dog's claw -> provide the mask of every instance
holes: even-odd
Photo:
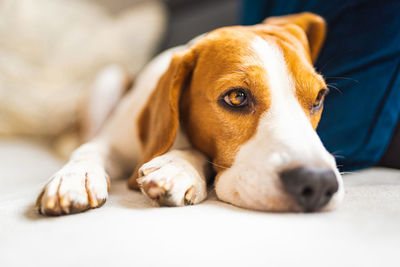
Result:
[[[193,205],[195,198],[195,190],[194,186],[192,186],[186,191],[184,199],[184,204],[187,205]]]
[[[141,168],[140,172],[140,176],[146,176],[151,173],[157,170],[158,169],[160,168],[155,167],[151,167],[149,168],[148,168],[142,170]]]
[[[57,202],[55,197],[49,197],[47,200],[46,205],[45,203],[45,208],[49,210],[54,209],[56,205],[56,201]]]

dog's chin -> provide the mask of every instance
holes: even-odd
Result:
[[[252,196],[240,189],[239,193],[240,199],[240,203],[232,203],[232,204],[248,209],[261,211],[272,212],[301,212],[301,208],[295,203],[288,198],[284,196],[278,197],[277,196],[271,197],[264,197],[266,196],[261,197],[255,196],[257,195]]]
[[[259,197],[250,195],[242,190],[238,190],[237,193],[230,195],[220,195],[217,193],[218,198],[223,201],[231,204],[235,206],[251,210],[255,210],[260,211],[278,213],[302,213],[306,211],[296,203],[286,196],[276,197]],[[312,212],[328,212],[337,209],[342,200],[340,193],[336,193],[330,201],[325,206],[318,210]]]
[[[259,197],[255,194],[250,194],[242,190],[238,190],[238,197],[235,201],[230,203],[237,206],[248,209],[261,211],[282,213],[286,212],[295,213],[307,212],[283,192],[281,196],[265,197],[266,196]],[[343,192],[341,191],[335,194],[332,198],[325,206],[319,209],[312,212],[327,212],[332,211],[338,208],[343,199]]]
[[[284,192],[280,188],[278,180],[274,175],[268,175],[268,178],[261,178],[255,170],[241,168],[239,169],[234,167],[221,173],[217,174],[215,186],[217,197],[221,200],[239,207],[254,210],[274,212],[300,212],[301,208]]]
[[[285,192],[275,176],[271,175],[266,179],[260,179],[256,172],[247,170],[247,171],[240,170],[240,172],[232,168],[217,175],[215,187],[217,196],[220,200],[234,205],[246,209],[270,212],[291,212],[295,213],[304,212],[306,211],[294,201],[292,197]],[[343,200],[344,192],[341,180],[340,178],[339,184],[340,184],[338,192],[334,194],[329,202],[324,207],[314,212],[323,212],[335,210]]]

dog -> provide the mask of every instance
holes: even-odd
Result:
[[[68,163],[50,178],[37,199],[37,206],[40,213],[47,215],[59,215],[79,212],[101,206],[106,200],[110,186],[109,177],[123,176],[133,172],[127,186],[132,189],[140,189],[154,204],[162,206],[181,206],[197,204],[207,197],[207,184],[213,180],[217,197],[221,200],[243,208],[266,211],[295,212],[307,212],[331,210],[339,204],[344,194],[342,178],[336,166],[335,159],[324,147],[315,130],[321,117],[324,98],[328,90],[323,77],[316,72],[312,64],[316,59],[325,38],[325,21],[319,16],[309,12],[292,15],[267,18],[262,24],[250,26],[236,26],[220,28],[197,38],[186,45],[167,50],[152,60],[136,79],[132,89],[125,95],[108,118],[102,118],[102,110],[109,98],[98,92],[94,99],[102,99],[101,104],[94,101],[87,103],[91,111],[86,122],[91,133],[90,140],[74,151]],[[101,78],[113,91],[124,78],[114,69],[112,73],[103,73]]]

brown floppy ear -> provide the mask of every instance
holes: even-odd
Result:
[[[194,52],[188,49],[187,50],[176,52],[173,56],[167,70],[160,78],[155,89],[149,98],[146,105],[139,116],[137,120],[139,136],[142,146],[143,155],[142,160],[139,164],[128,182],[129,189],[138,189],[137,179],[138,177],[138,170],[142,165],[150,160],[167,152],[174,142],[179,126],[179,102],[182,91],[187,84],[195,63],[194,60]]]
[[[306,41],[301,35],[296,36],[301,40],[306,48],[310,53],[310,55],[312,62],[315,62],[322,47],[323,43],[325,39],[326,31],[326,23],[324,19],[320,16],[313,13],[307,12],[297,14],[268,18],[262,23],[268,24],[284,26],[291,25],[296,25],[300,27],[304,32],[306,36]],[[295,33],[292,31],[293,35]]]

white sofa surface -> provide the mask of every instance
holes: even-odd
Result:
[[[62,164],[40,145],[27,141],[2,139],[0,143],[0,267],[15,266],[400,266],[400,171],[376,168],[345,175],[346,196],[343,205],[337,210],[332,212],[305,214],[266,213],[241,209],[218,201],[213,193],[200,205],[178,208],[157,208],[152,206],[141,193],[128,190],[125,181],[113,181],[109,199],[102,208],[79,214],[59,217],[45,217],[38,215],[34,207],[35,198],[46,181]]]

